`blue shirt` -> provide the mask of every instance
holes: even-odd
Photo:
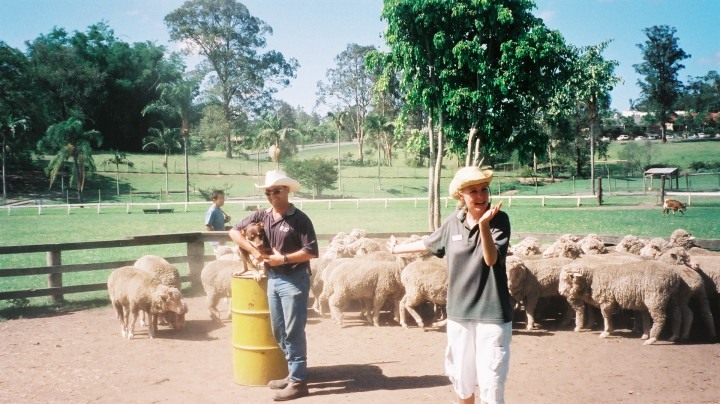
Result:
[[[205,218],[205,225],[209,225],[216,231],[225,231],[224,217],[222,209],[213,203],[206,213]]]

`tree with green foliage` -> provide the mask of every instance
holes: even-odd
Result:
[[[166,193],[169,193],[169,176],[168,157],[170,153],[181,148],[181,144],[179,140],[180,135],[177,128],[167,128],[163,122],[159,121],[161,127],[160,129],[152,127],[148,129],[149,135],[143,139],[143,150],[152,149],[156,149],[162,151],[164,155],[163,162],[163,166],[165,170],[165,185]]]
[[[384,149],[383,144],[387,142],[388,134],[393,132],[394,128],[393,123],[388,121],[387,116],[371,114],[366,119],[366,131],[367,135],[370,140],[375,140],[375,146],[377,150],[377,169],[378,189],[382,191],[381,175],[382,153]],[[390,160],[386,157],[386,161],[390,166]]]
[[[567,47],[560,33],[548,30],[531,12],[534,5],[531,0],[501,1],[468,0],[449,2],[426,0],[385,0],[382,15],[388,22],[386,37],[391,56],[389,67],[401,73],[401,83],[409,108],[421,108],[427,111],[431,151],[434,167],[431,171],[429,189],[431,230],[439,227],[439,181],[446,140],[447,150],[466,158],[466,166],[506,150],[515,150],[525,154],[544,150],[545,138],[536,132],[519,130],[533,121],[536,110],[547,102],[559,84],[555,74],[567,64]]]
[[[662,142],[667,143],[665,127],[673,112],[683,84],[677,78],[679,71],[685,67],[679,62],[690,57],[679,46],[675,28],[663,25],[643,29],[643,33],[649,38],[643,43],[637,45],[643,55],[644,62],[633,65],[636,72],[645,77],[637,82],[640,88],[644,103],[648,107],[648,112],[652,112],[660,125]]]
[[[338,180],[338,172],[332,160],[328,160],[318,157],[314,157],[309,159],[299,160],[292,159],[286,162],[284,169],[288,176],[294,178],[308,188],[312,190],[314,197],[321,197],[325,189],[336,189],[335,185]]]
[[[193,111],[193,101],[197,97],[199,90],[199,79],[190,75],[189,77],[170,83],[162,83],[158,84],[159,98],[146,106],[142,111],[143,115],[153,112],[158,113],[166,117],[171,117],[179,118],[181,122],[180,132],[183,140],[184,159],[185,171],[185,188],[186,202],[189,202],[189,148],[190,124],[191,115]]]
[[[272,28],[263,21],[251,15],[246,6],[234,0],[189,0],[165,17],[165,22],[170,32],[170,40],[182,42],[187,45],[186,52],[200,54],[206,58],[200,68],[210,73],[209,82],[211,89],[208,95],[212,98],[216,98],[222,106],[227,122],[235,123],[240,115],[256,115],[270,103],[271,96],[278,88],[288,86],[290,78],[294,78],[298,63],[295,59],[286,60],[280,52],[274,51],[259,53],[266,45],[266,35],[272,34]],[[225,133],[226,147],[226,158],[232,158],[232,131]]]
[[[50,179],[50,189],[57,176],[63,169],[67,160],[71,159],[69,184],[70,188],[75,184],[79,203],[83,202],[82,194],[87,177],[94,172],[96,168],[92,154],[92,147],[94,143],[97,148],[102,145],[102,135],[96,130],[84,130],[83,123],[78,117],[72,117],[64,121],[52,125],[47,129],[46,134],[38,143],[38,149],[40,153],[47,152],[56,153],[47,166],[46,171]]]
[[[568,84],[572,89],[578,108],[582,110],[587,118],[589,126],[589,136],[588,140],[590,148],[590,163],[591,193],[595,195],[595,151],[598,141],[596,134],[597,127],[600,122],[600,117],[603,110],[608,110],[610,106],[610,92],[621,79],[613,73],[619,63],[613,60],[609,61],[604,59],[602,54],[611,41],[605,41],[597,45],[585,47],[579,50],[578,56],[574,63],[574,72]]]
[[[265,116],[262,122],[264,128],[259,133],[256,139],[255,145],[259,155],[261,148],[270,146],[268,151],[272,161],[276,163],[277,168],[279,171],[281,157],[289,158],[294,154],[297,143],[296,139],[303,135],[299,130],[290,127],[286,127],[280,115],[280,113],[270,114]]]
[[[366,57],[375,50],[374,46],[362,46],[354,43],[348,45],[344,51],[335,57],[336,68],[330,69],[326,72],[327,83],[320,82],[317,89],[318,103],[326,105],[335,111],[348,111],[347,122],[351,127],[357,141],[360,163],[364,162],[365,121],[370,111],[371,107],[374,83],[377,78],[366,66]]]
[[[336,131],[337,153],[337,162],[338,180],[338,184],[340,184],[341,163],[340,140],[340,132],[345,128],[345,124],[349,114],[347,110],[342,110],[337,112],[328,112],[327,115],[328,118],[332,123],[335,127]]]
[[[111,165],[115,167],[116,181],[116,192],[117,196],[120,196],[119,177],[119,166],[124,165],[130,168],[134,166],[134,163],[130,161],[127,157],[127,153],[111,149],[110,151],[111,157],[106,160],[102,163],[105,166]]]
[[[7,199],[6,158],[7,142],[9,138],[15,138],[17,129],[24,130],[28,128],[28,122],[27,118],[18,118],[9,113],[0,117],[0,134],[2,137],[2,171],[3,193],[3,200]]]

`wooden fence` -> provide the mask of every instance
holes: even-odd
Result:
[[[0,291],[0,300],[5,300],[47,296],[54,302],[62,302],[65,294],[106,290],[107,286],[105,282],[92,284],[63,286],[63,273],[114,269],[123,266],[132,265],[134,261],[120,261],[62,265],[62,255],[63,251],[116,248],[181,243],[186,244],[187,256],[165,257],[171,263],[187,263],[189,274],[181,277],[182,282],[190,282],[190,290],[201,290],[200,274],[205,262],[215,259],[214,255],[205,255],[205,242],[228,240],[228,231],[220,232],[198,232],[137,236],[117,240],[13,246],[0,246],[0,255],[46,252],[47,256],[47,265],[41,267],[0,269],[0,277],[11,277],[37,275],[48,275],[47,288],[6,291]],[[513,236],[519,238],[534,237],[543,242],[551,242],[559,238],[557,234],[517,233]],[[720,250],[720,238],[709,240],[696,240],[696,244],[704,248]],[[618,244],[622,237],[601,236],[607,245]],[[367,237],[378,239],[388,239],[391,233],[368,233]],[[335,235],[333,234],[317,234],[320,241],[330,241]],[[393,233],[397,237],[409,237],[411,233]],[[412,233],[422,235],[424,233]]]

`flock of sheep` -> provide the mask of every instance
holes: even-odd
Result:
[[[586,312],[591,319],[598,308],[604,320],[603,338],[613,332],[613,315],[622,310],[632,311],[647,345],[656,342],[667,322],[671,341],[688,340],[695,315],[701,320],[704,337],[714,341],[716,337],[714,318],[719,317],[720,273],[719,253],[698,248],[687,231],[679,229],[672,233],[669,241],[660,238],[646,239],[628,236],[611,249],[595,234],[581,238],[565,234],[543,251],[537,239],[527,238],[511,246],[507,262],[508,285],[518,311],[525,310],[527,331],[535,329],[539,318],[564,316],[565,323],[575,321],[575,331],[586,329]],[[322,316],[329,314],[332,320],[342,326],[345,310],[355,304],[370,325],[379,326],[381,311],[391,311],[395,321],[408,328],[406,313],[410,313],[418,327],[441,326],[445,320],[443,309],[447,299],[447,269],[445,260],[426,254],[391,255],[386,248],[386,241],[368,238],[363,230],[353,230],[350,234],[340,233],[331,240],[321,257],[312,260],[311,292],[315,298],[312,309]],[[119,268],[112,273],[108,281],[110,297],[122,325],[122,337],[133,338],[135,321],[141,311],[150,315],[149,336],[153,337],[159,320],[179,330],[183,327],[187,305],[182,301],[178,270],[161,257],[145,255],[131,267]],[[206,264],[201,273],[201,281],[206,293],[206,304],[211,318],[216,321],[230,317],[231,277],[245,270],[232,248],[218,250],[217,259]],[[222,298],[227,300],[228,312],[222,317],[217,307]],[[717,308],[713,315],[711,303]]]

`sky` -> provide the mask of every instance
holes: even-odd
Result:
[[[679,46],[692,57],[681,62],[685,65],[678,78],[685,83],[689,77],[703,76],[711,70],[720,71],[720,0],[536,0],[537,7],[533,12],[550,28],[560,31],[568,43],[578,46],[594,45],[607,40],[613,40],[603,55],[606,59],[620,62],[615,72],[624,81],[611,92],[612,108],[622,111],[629,109],[631,99],[639,99],[640,91],[636,83],[641,77],[635,73],[633,65],[643,62],[641,52],[637,45],[645,42],[646,37],[642,30],[655,25],[666,25],[676,28]],[[287,58],[296,58],[301,66],[289,88],[279,91],[277,98],[311,113],[315,106],[317,82],[324,80],[327,70],[335,67],[335,59],[349,44],[370,45],[386,50],[383,38],[386,23],[380,19],[383,0],[241,0],[253,15],[265,21],[273,30],[273,35],[267,37],[267,50],[277,50]],[[151,41],[177,52],[180,45],[169,41],[168,31],[163,20],[164,16],[182,5],[184,0],[0,0],[0,40],[22,51],[26,50],[25,42],[47,33],[54,27],[64,28],[67,32],[84,31],[92,24],[105,20],[118,38],[129,43]],[[188,59],[189,68],[196,62]]]

